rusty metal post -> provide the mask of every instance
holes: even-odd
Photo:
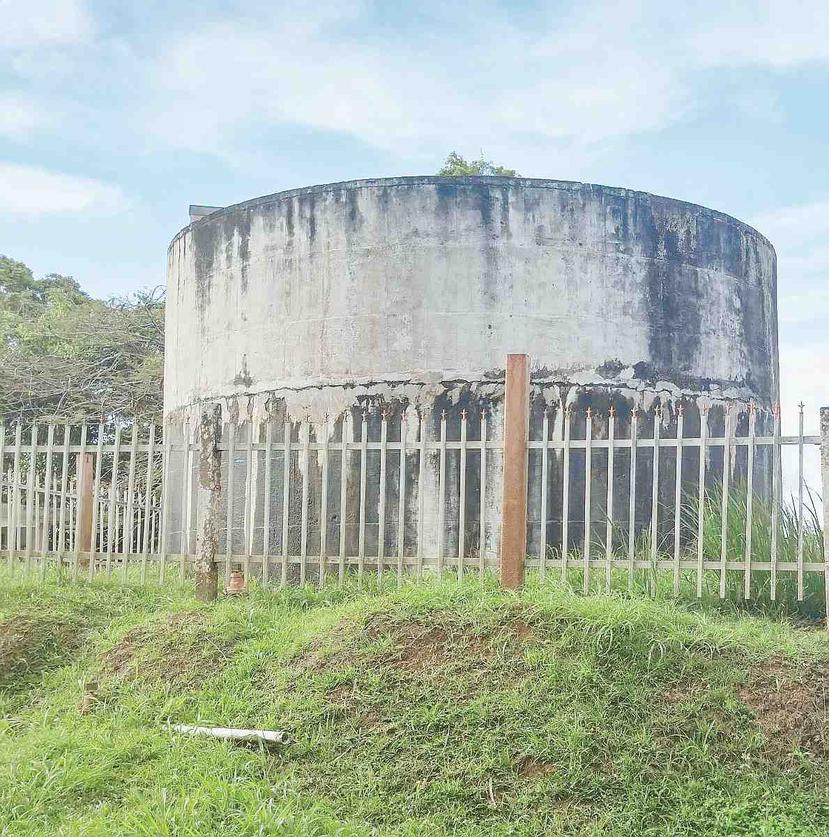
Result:
[[[529,396],[529,357],[525,354],[508,354],[506,368],[504,424],[504,450],[500,571],[501,586],[508,589],[518,589],[523,585],[527,538],[527,490],[528,468]]]
[[[219,548],[219,535],[221,520],[221,452],[219,448],[222,431],[221,406],[215,406],[202,413],[199,426],[199,450],[198,485],[196,507],[197,540],[195,561],[196,597],[202,601],[213,601],[218,597],[218,570],[216,562]]]
[[[93,491],[93,485],[95,466],[95,454],[91,453],[78,454],[77,465],[77,498],[76,549],[80,556],[87,555],[81,559],[84,566],[91,560],[92,544],[92,527],[94,502]]]
[[[826,627],[829,631],[829,407],[822,407],[820,411],[820,450],[822,485],[823,519],[824,578],[824,587],[826,615]]]

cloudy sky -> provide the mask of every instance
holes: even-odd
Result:
[[[823,0],[725,0],[672,3],[661,0],[582,0],[578,2],[302,2],[132,0],[0,0],[0,252],[25,261],[38,273],[67,272],[101,297],[162,283],[167,242],[186,221],[188,203],[226,204],[278,190],[334,180],[435,172],[448,151],[487,156],[531,176],[578,180],[636,188],[709,205],[755,225],[773,241],[779,254],[779,298],[784,418],[791,423],[800,397],[806,402],[809,426],[815,426],[816,406],[829,403],[829,4]]]

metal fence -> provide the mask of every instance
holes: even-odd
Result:
[[[215,540],[208,558],[228,581],[234,568],[269,585],[343,580],[348,575],[402,580],[406,575],[482,573],[498,567],[503,526],[505,429],[501,412],[422,414],[415,410],[354,410],[318,424],[310,421],[224,422],[211,450],[220,468],[219,485],[205,485],[203,451],[196,428],[177,426],[123,429],[92,425],[0,428],[0,542],[10,573],[59,571],[71,578],[119,575],[142,583],[189,576],[205,550],[204,513],[212,496]],[[764,417],[752,407],[722,407],[714,434],[704,409],[695,432],[687,434],[683,410],[631,411],[622,436],[614,408],[601,416],[560,404],[546,407],[527,442],[524,565],[543,577],[556,572],[585,589],[632,584],[638,573],[665,571],[678,592],[682,583],[692,583],[701,596],[704,578],[715,578],[720,596],[726,596],[736,574],[743,596],[755,595],[759,579],[776,599],[782,573],[792,578],[801,599],[811,574],[829,576],[819,540],[821,524],[804,477],[806,464],[821,448],[821,436],[804,434],[803,412],[797,435],[782,435],[778,411]],[[780,462],[785,448],[797,454],[797,480],[792,493],[782,485]],[[711,539],[712,520],[720,538]]]
[[[103,568],[109,575],[117,564],[126,574],[129,562],[139,560],[143,565],[142,579],[146,579],[146,567],[161,552],[162,504],[161,491],[154,487],[154,477],[161,468],[164,447],[156,444],[154,427],[147,442],[139,445],[138,428],[132,430],[130,443],[122,444],[122,431],[101,426],[35,425],[24,430],[18,423],[12,432],[0,425],[0,463],[4,468],[0,481],[0,549],[5,554],[10,572],[35,570],[45,576],[50,566],[68,570],[74,579],[82,571],[91,578]]]
[[[769,432],[757,433],[759,411],[751,404],[740,407],[726,404],[720,407],[721,433],[709,433],[709,409],[703,406],[697,432],[686,436],[683,406],[670,412],[657,405],[650,415],[649,436],[639,435],[644,412],[633,410],[626,437],[617,437],[615,410],[603,417],[603,437],[594,434],[595,417],[589,408],[581,418],[581,439],[572,439],[571,428],[578,418],[571,409],[562,409],[560,436],[551,439],[547,410],[540,439],[528,441],[529,454],[538,453],[540,477],[535,485],[541,510],[550,511],[550,460],[557,457],[562,476],[558,499],[561,504],[559,541],[549,542],[547,516],[543,514],[538,549],[531,564],[543,575],[554,569],[566,578],[574,569],[579,570],[584,591],[589,589],[593,570],[601,571],[609,588],[616,570],[622,570],[631,586],[636,570],[666,570],[672,574],[674,591],[678,593],[682,576],[692,574],[697,594],[702,595],[705,572],[717,573],[719,596],[725,597],[728,572],[741,573],[743,596],[751,598],[755,573],[768,573],[770,599],[776,599],[779,573],[795,573],[798,599],[803,599],[805,574],[826,572],[821,542],[806,550],[806,533],[821,538],[817,487],[806,485],[806,461],[818,462],[821,436],[805,434],[802,404],[797,435],[781,435],[779,409],[771,411]],[[780,462],[787,448],[797,452],[796,486],[783,487]],[[794,555],[781,554],[782,514],[786,517],[785,535],[794,535]],[[712,553],[705,529],[713,520],[720,526],[716,551]],[[768,527],[768,550],[753,542],[758,524]],[[573,482],[580,484],[579,497],[572,497]],[[572,533],[574,519],[579,523],[577,536]],[[642,521],[641,505],[648,507]],[[618,503],[620,489],[626,496]],[[574,467],[580,478],[573,481]]]

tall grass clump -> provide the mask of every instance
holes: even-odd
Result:
[[[720,596],[721,571],[710,567],[712,563],[719,564],[723,557],[722,544],[724,532],[726,561],[743,563],[746,557],[748,498],[745,484],[738,484],[730,489],[724,509],[722,488],[716,485],[707,491],[703,510],[702,543],[703,561],[710,566],[702,572],[701,596],[698,592],[699,503],[696,496],[687,496],[680,509],[680,559],[685,565],[679,576],[679,589],[675,588],[672,568],[674,553],[673,529],[661,532],[654,551],[651,528],[645,525],[636,533],[632,556],[637,568],[629,570],[628,535],[627,526],[614,523],[613,567],[608,590],[606,569],[600,565],[607,551],[601,535],[593,541],[588,592],[595,594],[613,591],[618,594],[677,600],[694,609],[744,613],[798,621],[819,622],[827,617],[824,568],[824,551],[819,498],[810,490],[804,499],[802,529],[803,591],[799,597],[797,565],[801,535],[797,498],[777,503],[777,564],[776,587],[773,598],[771,572],[756,565],[771,562],[774,518],[772,502],[755,494],[752,500],[751,529],[751,556],[752,566],[749,596],[745,595],[745,572],[738,569],[725,570],[725,597]],[[569,549],[565,585],[575,591],[583,591],[583,550]],[[548,560],[558,565],[546,569],[546,577],[552,584],[562,580],[560,568],[561,549],[552,545],[547,552]],[[673,506],[660,510],[660,520],[673,519]]]
[[[826,613],[823,571],[808,571],[808,565],[824,567],[823,532],[818,508],[819,498],[809,490],[803,504],[802,527],[802,553],[805,570],[802,601],[798,597],[798,579],[796,571],[778,569],[775,598],[771,596],[771,572],[752,568],[750,597],[744,598],[744,571],[728,571],[726,576],[727,598],[742,609],[765,614],[813,619],[823,619]],[[744,561],[746,556],[748,508],[748,494],[745,484],[739,484],[730,490],[724,510],[722,489],[717,485],[706,494],[702,532],[702,543],[705,560],[720,560],[724,530],[725,554],[728,561]],[[797,565],[801,535],[799,502],[793,498],[779,501],[776,506],[777,546],[777,563]],[[751,564],[773,561],[774,503],[755,494],[752,499],[751,530]],[[696,533],[698,525],[699,502],[695,499],[686,502],[682,510],[684,529]],[[696,535],[689,547],[696,553]],[[711,584],[712,574],[708,571],[707,586]]]

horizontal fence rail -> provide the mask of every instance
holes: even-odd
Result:
[[[228,587],[236,572],[265,584],[322,584],[351,576],[377,584],[431,573],[459,578],[496,569],[500,558],[505,431],[502,410],[497,406],[453,410],[352,409],[327,420],[220,421],[212,440],[186,425],[118,428],[101,425],[0,426],[0,547],[10,573],[60,573],[73,580],[112,576],[145,584],[190,577],[206,560]],[[797,435],[782,435],[779,415],[740,405],[702,409],[693,417],[680,408],[597,412],[564,404],[545,405],[536,389],[521,420],[528,422],[525,566],[543,578],[557,576],[585,591],[626,587],[663,574],[676,594],[684,586],[702,595],[778,598],[783,583],[802,601],[816,573],[824,596],[829,573],[823,547],[821,502],[807,479],[821,451],[829,464],[826,436],[805,434],[802,406]],[[781,462],[789,450],[796,465],[793,485],[783,485]],[[217,480],[205,483],[205,458],[214,457]]]

